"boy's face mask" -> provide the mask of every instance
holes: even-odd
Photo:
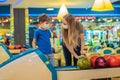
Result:
[[[45,30],[49,28],[49,24],[45,24],[47,23],[41,25],[39,26]]]

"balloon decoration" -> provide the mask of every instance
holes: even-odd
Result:
[[[0,17],[0,23],[3,22],[1,23],[10,22],[10,17]]]
[[[10,18],[8,17],[0,17],[0,25],[1,23],[3,27],[5,23],[10,22]]]
[[[107,23],[105,22],[109,23],[114,22],[119,22],[120,20],[120,19],[116,18],[111,18],[105,17],[99,18],[95,16],[74,16],[76,20],[78,20],[80,22],[89,22],[102,23]],[[29,17],[29,22],[32,23],[34,22],[38,22],[37,19],[36,15],[35,17]],[[52,22],[56,22],[56,20],[59,22],[61,22],[61,20],[59,20],[58,21],[57,16],[50,16],[52,20]]]
[[[29,20],[30,20],[28,15],[29,13],[28,14],[28,9],[25,9],[25,27],[26,35],[25,33],[26,39],[26,44],[29,44],[29,38],[28,34],[29,30],[28,25],[29,27]],[[22,51],[24,50],[23,48]]]
[[[117,34],[118,32],[118,37],[120,37],[120,29],[118,29]]]

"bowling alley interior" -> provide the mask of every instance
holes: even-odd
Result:
[[[0,80],[120,80],[120,0],[0,0]]]

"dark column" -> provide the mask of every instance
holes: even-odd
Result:
[[[14,11],[14,43],[17,44],[24,44],[26,43],[25,40],[26,42],[25,38],[26,40],[25,33],[25,9],[21,8],[15,8]]]

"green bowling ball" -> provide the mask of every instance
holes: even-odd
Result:
[[[83,56],[79,58],[77,62],[77,65],[79,69],[90,69],[91,67],[90,60],[86,57]]]

